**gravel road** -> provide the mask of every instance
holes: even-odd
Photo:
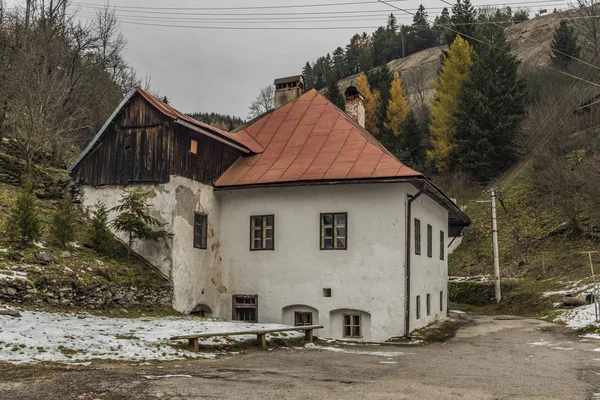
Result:
[[[583,339],[556,325],[536,320],[511,317],[473,316],[473,323],[462,328],[454,339],[447,342],[420,347],[372,346],[368,345],[336,347],[326,344],[304,349],[283,348],[270,351],[251,350],[212,360],[155,363],[148,365],[125,363],[106,363],[87,366],[65,365],[0,365],[0,399],[291,399],[589,399],[600,399],[600,340]]]

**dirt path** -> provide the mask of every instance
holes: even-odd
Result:
[[[332,348],[255,350],[214,360],[203,360],[146,365],[122,364],[104,364],[92,366],[16,366],[0,365],[0,399],[199,399],[288,399],[344,399],[348,398],[387,399],[600,399],[600,351],[600,341],[582,339],[555,325],[535,320],[500,317],[477,316],[472,324],[461,329],[456,337],[447,343],[413,348],[385,346],[349,346],[333,352]],[[163,375],[185,375],[167,378]]]

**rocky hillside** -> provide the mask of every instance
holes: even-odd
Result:
[[[547,63],[550,59],[550,45],[553,33],[558,25],[560,19],[572,13],[568,11],[560,13],[551,14],[533,19],[510,27],[506,29],[507,39],[511,46],[511,50],[522,62],[522,67]],[[434,94],[433,85],[437,78],[437,73],[441,65],[441,55],[448,46],[439,46],[421,51],[406,57],[389,61],[388,66],[392,72],[400,72],[409,102],[413,104],[420,101],[424,98],[428,100],[432,98]],[[342,93],[349,86],[356,84],[357,74],[340,80],[339,86]]]
[[[18,158],[0,151],[0,238],[0,306],[4,303],[43,309],[62,309],[77,308],[110,310],[137,309],[170,310],[172,292],[168,279],[142,259],[127,257],[126,249],[121,245],[109,256],[98,253],[86,246],[85,226],[87,217],[81,212],[77,226],[77,240],[64,249],[51,246],[48,228],[63,190],[68,190],[69,178],[64,170],[36,166],[34,172],[38,211],[44,223],[45,230],[42,240],[29,248],[21,248],[10,242],[5,233],[7,217],[20,191],[21,178],[25,170],[25,163]]]

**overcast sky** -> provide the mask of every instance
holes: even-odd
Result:
[[[387,13],[394,12],[401,23],[409,24],[412,20],[411,16],[372,0],[127,0],[111,0],[121,21],[122,32],[128,42],[124,57],[136,70],[140,78],[151,77],[151,88],[169,97],[173,106],[184,112],[215,112],[246,117],[250,103],[262,87],[273,83],[275,78],[299,74],[305,63],[348,43],[353,33],[365,31],[372,33],[378,25],[385,25]],[[353,27],[339,30],[232,30],[187,28],[187,26],[223,26],[240,28],[289,27]],[[106,4],[104,0],[72,0],[81,18],[90,18],[94,12],[94,5]],[[423,0],[432,20],[445,5],[441,0]],[[415,10],[421,3],[417,0],[391,0],[392,4],[408,10]],[[493,4],[516,4],[517,0],[471,0],[474,5]],[[290,23],[289,18],[303,19],[303,23]],[[535,2],[531,7],[532,15],[540,6]],[[172,26],[148,26],[143,24],[166,25]],[[309,7],[294,7],[299,5],[313,5]]]

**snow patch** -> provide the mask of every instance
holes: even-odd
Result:
[[[574,329],[580,329],[585,327],[596,322],[595,309],[595,304],[589,304],[589,305],[578,307],[568,311],[564,313],[555,319],[555,321],[565,323],[569,328]]]
[[[257,324],[200,319],[196,317],[175,317],[130,319],[124,318],[111,318],[72,314],[21,311],[22,317],[16,320],[4,318],[0,319],[0,362],[19,363],[50,362],[75,362],[95,359],[143,361],[150,360],[175,360],[189,358],[216,358],[216,353],[197,353],[178,349],[171,346],[168,339],[173,336],[198,333],[222,332],[282,328],[287,326],[271,324]],[[213,345],[224,342],[224,338],[210,338],[199,343],[203,345]],[[229,340],[241,341],[249,339],[256,339],[256,335],[232,336]],[[303,334],[293,332],[288,337],[299,337]]]
[[[47,247],[41,242],[34,242],[34,245],[39,248],[44,249]]]

